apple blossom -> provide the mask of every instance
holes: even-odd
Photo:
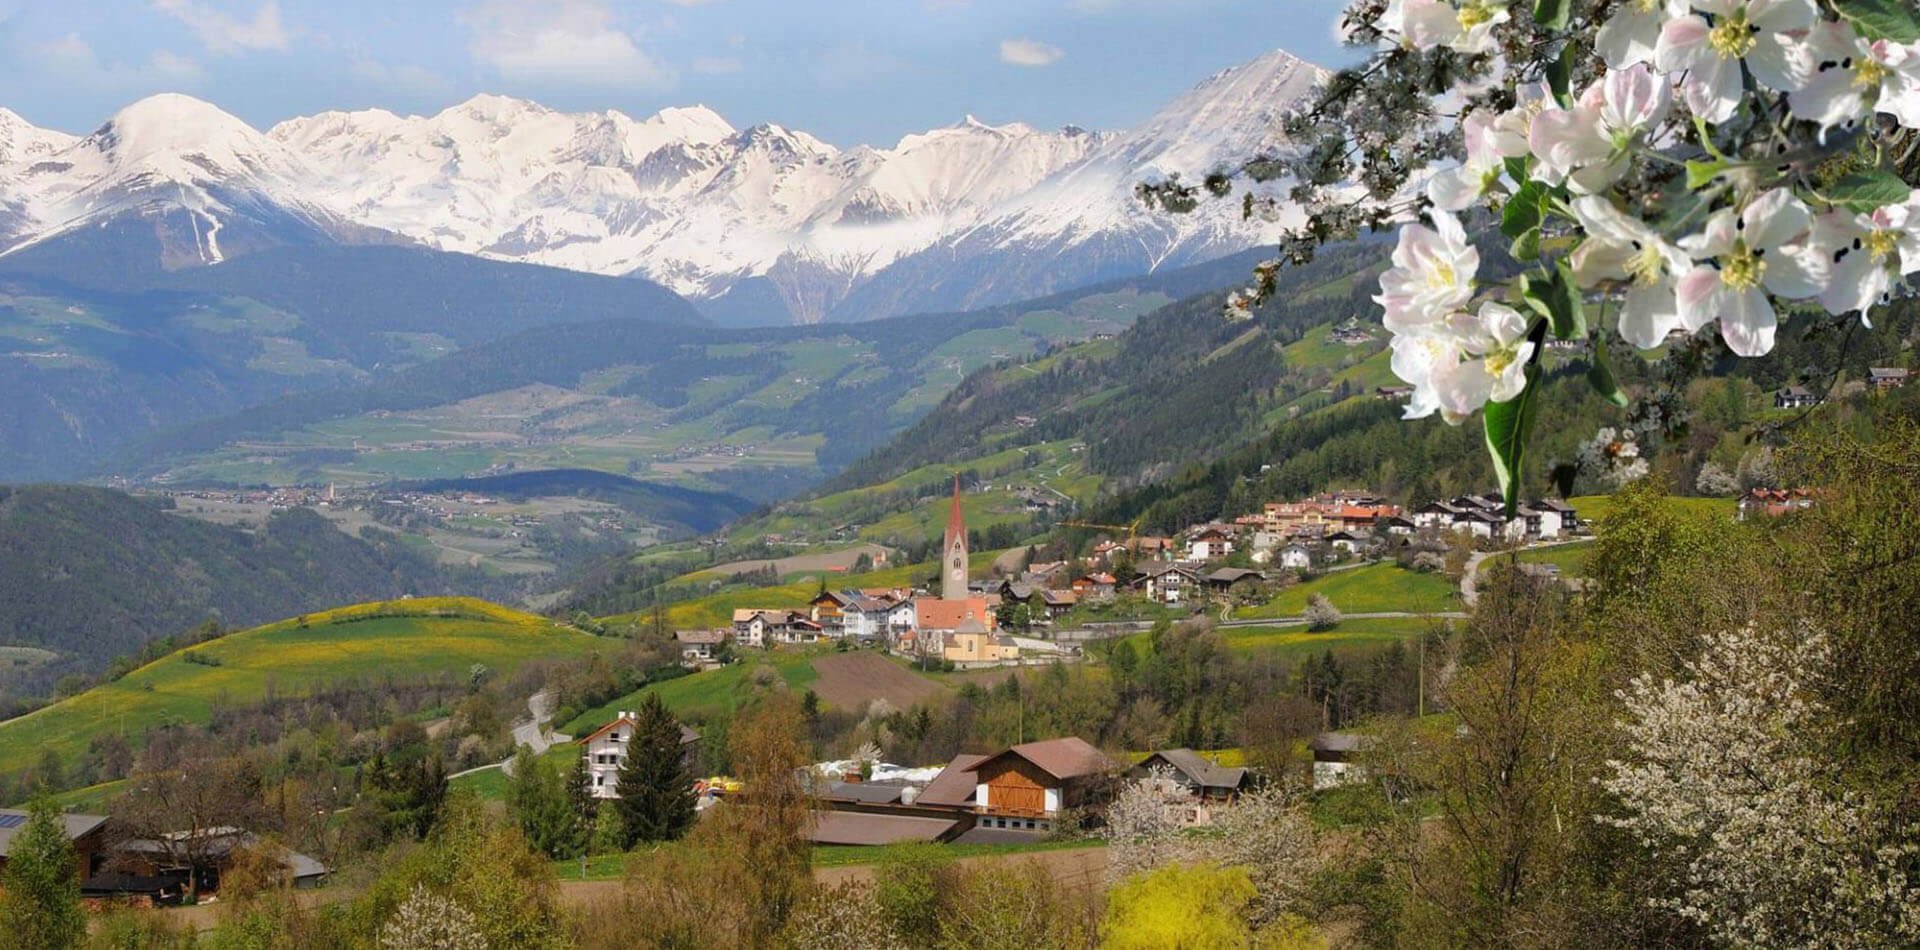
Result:
[[[1645,64],[1638,64],[1623,70],[1613,70],[1589,87],[1571,109],[1547,109],[1533,119],[1528,138],[1531,151],[1538,159],[1538,178],[1553,185],[1565,181],[1573,191],[1590,194],[1605,190],[1625,174],[1632,157],[1631,148],[1644,142],[1652,131],[1666,120],[1672,102],[1668,80],[1652,72]]]
[[[1470,243],[1458,219],[1444,210],[1432,211],[1433,229],[1414,223],[1400,228],[1398,244],[1392,255],[1393,267],[1383,273],[1380,279],[1382,294],[1373,299],[1385,310],[1383,321],[1388,330],[1399,333],[1434,324],[1466,305],[1473,292],[1473,281],[1479,266],[1479,253]]]
[[[1488,300],[1476,314],[1455,313],[1439,323],[1395,336],[1390,345],[1392,370],[1416,389],[1404,417],[1417,419],[1438,411],[1449,424],[1458,424],[1490,400],[1505,402],[1518,397],[1526,386],[1526,369],[1536,346],[1527,337],[1529,321],[1512,307]]]
[[[1445,46],[1462,53],[1475,54],[1491,52],[1495,46],[1492,34],[1494,28],[1512,18],[1502,0],[1460,0],[1456,3],[1445,0],[1403,0],[1398,11],[1401,32],[1406,42],[1417,49],[1430,49],[1437,46]]]
[[[1462,122],[1462,129],[1466,147],[1466,160],[1461,165],[1438,172],[1428,181],[1427,194],[1436,207],[1450,211],[1460,211],[1472,205],[1488,192],[1501,174],[1505,158],[1525,156],[1528,152],[1527,129],[1531,113],[1523,107],[1497,115],[1477,111]]]
[[[1682,97],[1695,116],[1717,124],[1732,117],[1743,99],[1742,64],[1761,85],[1777,91],[1794,91],[1800,85],[1792,62],[1799,39],[1790,34],[1810,28],[1819,14],[1812,0],[1693,0],[1694,9],[1713,15],[1713,21],[1694,13],[1669,21],[1661,30],[1653,62],[1662,73],[1686,75],[1681,79]]]
[[[1626,0],[1596,33],[1595,48],[1610,68],[1621,69],[1639,63],[1651,63],[1654,58],[1655,48],[1662,29],[1668,21],[1684,15],[1688,8],[1688,0]]]
[[[1920,271],[1920,205],[1911,197],[1907,203],[1882,207],[1866,215],[1837,210],[1820,216],[1814,221],[1815,247],[1831,250],[1831,277],[1817,299],[1830,313],[1837,315],[1857,311],[1869,326],[1868,309],[1886,300],[1896,279]]]
[[[1577,283],[1588,288],[1604,281],[1628,281],[1618,325],[1621,337],[1643,350],[1659,346],[1670,332],[1682,325],[1677,303],[1675,280],[1693,267],[1686,255],[1643,222],[1616,209],[1607,198],[1592,196],[1575,199],[1571,207],[1587,237],[1568,258]]]
[[[1920,44],[1898,44],[1885,40],[1869,41],[1859,36],[1850,23],[1828,22],[1814,26],[1802,51],[1804,86],[1788,96],[1795,115],[1826,128],[1861,119],[1876,111],[1891,115],[1908,128],[1920,128]]]
[[[1773,189],[1757,197],[1739,212],[1724,208],[1709,217],[1704,233],[1683,238],[1680,245],[1697,259],[1711,261],[1711,266],[1695,267],[1677,281],[1677,297],[1682,324],[1693,332],[1718,319],[1722,337],[1735,354],[1754,358],[1772,350],[1778,319],[1769,293],[1790,299],[1813,297],[1826,286],[1832,267],[1810,243],[1811,211],[1786,189]]]

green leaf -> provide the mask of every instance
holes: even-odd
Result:
[[[1564,109],[1572,107],[1571,78],[1575,63],[1576,45],[1571,42],[1563,44],[1561,55],[1548,63],[1544,71],[1544,76],[1555,99]],[[1564,26],[1565,10],[1566,3],[1562,1],[1562,24],[1556,27]]]
[[[1527,384],[1519,396],[1507,402],[1488,402],[1483,415],[1486,439],[1509,518],[1515,513],[1518,504],[1523,464],[1527,445],[1537,412],[1536,405],[1539,386],[1539,368],[1537,364],[1526,368]]]
[[[1518,185],[1523,185],[1529,181],[1530,155],[1504,158],[1504,167],[1509,177]]]
[[[1825,190],[1826,196],[1836,204],[1859,213],[1870,212],[1881,207],[1903,202],[1910,196],[1912,189],[1902,180],[1889,172],[1876,168],[1847,174]]]
[[[1534,275],[1525,275],[1522,279],[1522,296],[1531,309],[1549,319],[1555,337],[1561,339],[1575,339],[1587,336],[1588,331],[1584,313],[1584,301],[1574,280],[1569,266],[1561,260],[1550,275],[1544,278]]]
[[[1541,232],[1537,227],[1526,232],[1512,242],[1509,251],[1510,255],[1516,260],[1525,261],[1537,260],[1541,254]]]
[[[1547,186],[1535,180],[1525,180],[1502,208],[1501,232],[1509,238],[1518,239],[1530,231],[1538,230],[1544,222],[1548,199]]]
[[[1546,28],[1555,30],[1564,29],[1569,21],[1571,6],[1570,0],[1536,0],[1534,11],[1534,19],[1536,23]]]
[[[1593,358],[1587,374],[1588,381],[1599,394],[1617,407],[1626,408],[1629,400],[1620,388],[1610,367],[1603,333],[1594,335],[1592,340]]]
[[[1911,0],[1836,0],[1834,5],[1840,16],[1850,21],[1858,32],[1869,40],[1883,39],[1901,43],[1920,41],[1920,17]]]
[[[1686,183],[1689,190],[1702,188],[1713,180],[1726,169],[1727,162],[1717,159],[1713,161],[1690,160],[1686,162]]]

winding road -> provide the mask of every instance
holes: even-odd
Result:
[[[571,740],[570,736],[551,732],[547,727],[551,721],[553,712],[553,698],[551,692],[543,690],[530,696],[527,701],[530,717],[516,721],[512,733],[516,748],[523,746],[530,748],[535,756],[542,755],[553,746]],[[497,768],[510,777],[513,758],[509,756],[505,761],[480,766],[451,774],[450,779]]]

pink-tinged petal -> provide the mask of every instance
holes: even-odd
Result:
[[[1619,321],[1619,332],[1624,339],[1639,349],[1652,349],[1662,344],[1670,332],[1682,326],[1674,287],[1669,282],[1648,286],[1635,286],[1626,293]]]
[[[1745,0],[1693,0],[1692,6],[1696,9],[1720,17],[1729,16],[1738,10],[1743,4]]]
[[[1436,397],[1443,414],[1450,418],[1464,418],[1485,405],[1493,391],[1495,378],[1488,372],[1484,360],[1470,359],[1463,362],[1436,367],[1432,378]]]
[[[1604,192],[1627,173],[1631,166],[1631,155],[1622,153],[1577,169],[1568,176],[1567,184],[1572,191],[1579,194],[1596,195]]]
[[[1774,308],[1764,292],[1756,287],[1742,292],[1723,294],[1725,308],[1720,316],[1720,327],[1722,338],[1736,355],[1747,357],[1763,356],[1773,349],[1778,322]]]
[[[1664,121],[1671,105],[1670,85],[1664,77],[1656,75],[1646,65],[1642,64],[1627,69],[1612,71],[1602,81],[1601,119],[1608,128],[1618,130],[1644,130]]]
[[[1595,112],[1581,107],[1570,110],[1547,110],[1535,117],[1529,135],[1530,148],[1541,163],[1539,170],[1549,182],[1556,183],[1576,168],[1606,160],[1612,152],[1612,145],[1603,135]]]
[[[1472,206],[1479,198],[1482,192],[1483,175],[1467,167],[1455,167],[1437,172],[1428,180],[1427,195],[1437,208],[1451,211],[1458,211]]]
[[[1695,332],[1720,317],[1721,293],[1722,285],[1718,271],[1710,267],[1696,267],[1679,278],[1675,283],[1677,306],[1682,325],[1688,332]]]
[[[1662,29],[1656,44],[1655,61],[1656,70],[1664,74],[1674,74],[1689,68],[1702,51],[1707,49],[1711,28],[1704,18],[1697,16],[1686,16],[1668,22]]]
[[[1732,252],[1736,233],[1734,223],[1736,214],[1730,209],[1722,209],[1710,215],[1702,232],[1681,238],[1678,245],[1698,261],[1722,256]]]
[[[1620,244],[1590,238],[1572,251],[1569,258],[1576,283],[1583,287],[1591,287],[1603,280],[1621,280],[1627,276],[1626,264],[1633,254],[1630,245]]]
[[[1407,0],[1404,9],[1404,31],[1407,38],[1416,48],[1427,49],[1452,43],[1463,35],[1455,8],[1449,4],[1435,0]]]
[[[1835,67],[1814,72],[1806,83],[1797,91],[1789,94],[1789,102],[1794,116],[1828,128],[1866,115],[1866,105],[1860,89],[1853,83],[1854,71]]]
[[[1722,58],[1709,50],[1703,55],[1696,57],[1696,62],[1689,68],[1688,77],[1683,87],[1683,95],[1690,110],[1697,116],[1710,123],[1719,123],[1730,119],[1737,111],[1742,95],[1740,66],[1738,60]]]
[[[1785,188],[1777,188],[1768,191],[1755,198],[1737,217],[1737,226],[1749,246],[1770,249],[1798,239],[1808,231],[1811,225],[1811,214],[1807,206]]]

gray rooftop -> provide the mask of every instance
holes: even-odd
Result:
[[[9,854],[13,840],[25,827],[30,816],[26,811],[14,809],[0,809],[0,857]],[[65,824],[68,840],[76,840],[96,830],[108,820],[105,816],[78,814],[63,814],[61,818]]]

